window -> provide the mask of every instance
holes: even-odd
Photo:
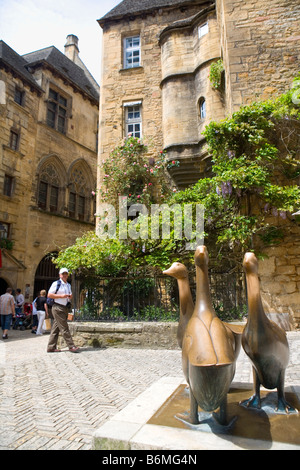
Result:
[[[84,220],[85,216],[85,197],[80,195],[78,197],[78,216],[79,220]]]
[[[130,68],[139,67],[141,62],[140,60],[141,56],[140,43],[140,36],[136,36],[132,37],[129,37],[124,39],[124,68],[126,69]]]
[[[13,192],[13,186],[14,178],[9,175],[6,175],[5,173],[4,182],[4,190],[3,194],[6,196],[7,196],[11,197]]]
[[[50,163],[44,167],[40,175],[40,178],[38,192],[38,205],[41,209],[50,211],[51,212],[58,212],[59,206],[59,178],[56,170],[53,164]]]
[[[57,130],[62,133],[66,133],[67,106],[67,99],[62,96],[54,90],[50,88],[49,91],[49,96],[47,104],[47,124],[51,127]]]
[[[19,147],[19,133],[15,131],[11,130],[10,133],[10,148],[13,150],[17,151]]]
[[[5,239],[9,239],[10,237],[10,224],[5,223],[0,221],[0,238]]]
[[[58,208],[58,204],[59,188],[60,187],[56,186],[51,185],[50,190],[50,212],[57,212]]]
[[[88,191],[88,185],[82,168],[79,166],[74,168],[71,174],[70,181],[69,203],[68,207],[69,211],[69,216],[77,219],[82,221],[88,219],[87,209],[87,200],[86,195]]]
[[[43,181],[40,181],[39,188],[38,200],[38,204],[40,208],[45,209],[47,208],[47,197],[48,187],[48,183]]]
[[[208,23],[206,23],[202,24],[202,25],[198,27],[198,34],[199,38],[203,37],[205,35],[209,32]]]
[[[24,99],[25,93],[20,88],[16,87],[15,90],[14,101],[18,104],[22,106],[24,105]]]
[[[206,118],[206,102],[204,98],[200,98],[199,103],[199,115],[201,120]]]
[[[71,185],[71,190],[69,194],[69,215],[70,217],[78,219],[82,221],[86,219],[86,199],[84,195],[83,194],[79,194],[75,192],[76,189],[74,185]]]
[[[76,212],[76,193],[71,191],[69,194],[69,216],[73,218],[75,218]]]
[[[126,136],[130,133],[131,133],[133,137],[141,138],[142,136],[142,123],[141,106],[140,102],[138,103],[126,104],[125,107],[125,128]]]

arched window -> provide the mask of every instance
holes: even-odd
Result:
[[[204,120],[206,117],[206,102],[204,97],[201,97],[198,102],[199,110],[199,116],[201,120]]]
[[[59,194],[60,182],[58,174],[56,169],[53,163],[49,162],[43,166],[40,172],[39,178],[38,195],[38,206],[42,209],[52,212],[59,212]]]
[[[69,191],[69,201],[68,208],[70,217],[75,218],[82,221],[89,219],[89,212],[88,201],[91,194],[91,188],[89,188],[89,185],[85,176],[83,168],[79,165],[73,168],[70,176]]]

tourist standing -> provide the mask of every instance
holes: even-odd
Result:
[[[16,306],[15,310],[16,314],[17,314],[21,315],[23,312],[23,308],[25,300],[23,294],[21,293],[21,289],[18,288],[16,291]]]
[[[38,322],[38,326],[37,328],[36,335],[42,335],[43,333],[43,325],[44,321],[48,316],[47,300],[46,295],[46,290],[41,290],[40,294],[36,300],[36,306]]]
[[[67,282],[68,278],[68,272],[67,268],[62,268],[59,272],[60,280],[53,282],[48,292],[48,298],[54,299],[54,303],[52,307],[53,323],[48,344],[47,352],[61,352],[57,347],[57,343],[60,332],[68,346],[70,352],[78,352],[79,348],[75,346],[69,330],[68,321],[67,323],[68,312],[70,311],[72,294],[71,285]]]
[[[12,294],[12,289],[8,287],[5,294],[1,295],[0,300],[0,309],[1,321],[1,325],[3,332],[2,339],[7,339],[8,338],[8,334],[7,334],[10,329],[11,323],[12,323],[12,319],[15,315],[15,305],[14,298]]]
[[[40,294],[39,292],[37,296],[33,301],[32,304],[32,333],[35,334],[36,334],[37,329],[38,325],[38,320],[37,313],[36,302],[37,298],[41,295]]]

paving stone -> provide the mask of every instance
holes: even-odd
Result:
[[[66,350],[60,353],[46,353],[48,335],[36,337],[28,331],[13,330],[5,342],[0,340],[0,378],[0,450],[31,449],[48,450],[91,450],[93,434],[99,427],[124,408],[159,379],[163,377],[182,377],[181,350],[148,350],[108,348],[104,349],[83,348],[79,354],[73,354]],[[287,332],[291,350],[289,367],[286,372],[286,385],[300,385],[300,332]],[[234,381],[252,383],[252,368],[242,349],[239,357]]]

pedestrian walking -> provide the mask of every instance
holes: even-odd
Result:
[[[48,292],[48,298],[55,300],[52,307],[53,323],[47,348],[47,352],[61,352],[57,347],[57,342],[60,333],[62,335],[68,347],[70,352],[78,352],[79,348],[75,346],[70,332],[67,320],[69,310],[70,312],[72,295],[71,285],[67,282],[69,273],[67,268],[62,268],[59,272],[60,280],[53,282]]]
[[[2,338],[7,340],[8,336],[8,332],[10,329],[12,322],[12,320],[15,315],[15,305],[14,298],[12,294],[12,290],[11,288],[7,288],[5,294],[1,295],[0,300],[0,311],[1,325],[3,332]]]
[[[44,321],[48,316],[47,300],[46,295],[46,290],[41,290],[40,295],[37,299],[36,301],[36,305],[38,322],[38,326],[36,331],[36,335],[43,335],[43,325]]]
[[[15,310],[16,314],[20,314],[20,316],[23,312],[23,308],[25,300],[23,294],[21,293],[21,289],[18,288],[16,291],[16,306]]]
[[[38,321],[37,312],[36,303],[37,299],[40,295],[40,293],[38,293],[36,298],[33,300],[32,305],[32,333],[35,334],[36,334],[37,329],[38,325]]]

